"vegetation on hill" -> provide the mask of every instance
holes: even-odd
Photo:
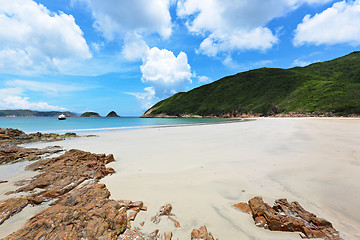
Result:
[[[85,112],[79,117],[101,117],[98,113],[94,112]]]
[[[360,115],[360,52],[354,52],[348,55],[330,61],[315,63],[305,67],[297,67],[289,69],[263,68],[240,73],[232,76],[225,77],[217,81],[186,92],[178,93],[169,98],[157,103],[145,113],[143,117],[196,115],[207,116],[260,115],[269,115],[293,113],[306,114],[346,115],[355,114]]]
[[[24,110],[0,110],[0,117],[57,117],[61,114],[63,114],[67,117],[77,117],[77,115],[71,112],[67,111],[63,112],[57,111],[44,111]]]

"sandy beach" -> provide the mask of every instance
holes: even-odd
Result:
[[[98,137],[88,138],[78,138],[55,143],[66,149],[74,148],[97,153],[114,154],[115,161],[108,166],[115,169],[116,173],[101,180],[111,192],[111,198],[116,199],[142,200],[149,210],[139,214],[132,226],[139,226],[142,221],[146,222],[142,229],[145,234],[159,228],[161,232],[172,231],[175,239],[190,239],[191,229],[205,225],[214,236],[222,240],[245,239],[300,239],[298,233],[271,232],[255,226],[251,216],[234,209],[232,205],[239,202],[246,202],[254,196],[262,196],[265,201],[272,204],[277,198],[286,198],[290,201],[297,201],[307,210],[330,221],[339,232],[344,239],[360,239],[360,209],[357,205],[360,201],[360,119],[333,118],[329,119],[311,118],[262,118],[252,121],[207,125],[141,129],[125,131],[97,132]],[[172,203],[173,212],[182,226],[178,230],[169,220],[162,220],[158,226],[150,222],[150,218],[166,203]],[[46,147],[54,143],[31,144],[31,147]]]

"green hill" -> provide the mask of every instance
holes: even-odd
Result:
[[[63,112],[57,111],[44,111],[24,110],[0,110],[0,117],[57,117],[61,114],[63,114],[67,117],[77,117],[77,115],[71,112],[67,111]]]
[[[206,116],[221,116],[262,115],[266,116],[280,114],[327,115],[331,116],[352,115],[360,115],[360,52],[354,52],[348,55],[330,61],[315,63],[305,67],[299,67],[288,69],[264,68],[244,72],[231,76],[225,77],[215,82],[199,87],[188,92],[177,93],[171,97],[159,102],[145,112],[142,117],[191,116],[195,115]]]
[[[79,117],[101,117],[98,113],[94,112],[85,112]]]

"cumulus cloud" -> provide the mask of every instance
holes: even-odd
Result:
[[[334,3],[333,6],[314,16],[306,15],[295,31],[294,45],[299,46],[305,44],[313,44],[317,45],[324,44],[330,44],[347,43],[356,46],[360,45],[360,0],[353,1],[343,1]]]
[[[323,4],[332,1],[330,0],[269,0],[265,1],[261,0],[243,1],[221,0],[179,0],[177,4],[177,15],[185,19],[188,30],[194,34],[204,36],[204,39],[196,52],[211,56],[215,56],[221,53],[243,50],[266,50],[278,43],[279,38],[265,25],[275,18],[283,16],[289,12],[294,10],[303,4]]]
[[[104,37],[109,40],[114,40],[115,37],[119,35],[122,37],[128,32],[147,33],[145,34],[157,33],[166,38],[170,36],[172,31],[171,20],[169,9],[171,1],[169,0],[137,0],[129,1],[109,0],[105,1],[101,0],[72,0],[72,2],[84,2],[90,9],[95,20],[94,27],[103,33]]]
[[[180,52],[176,57],[174,53],[166,49],[161,49],[154,47],[149,50],[147,56],[143,59],[143,63],[140,68],[142,73],[142,81],[149,84],[154,87],[155,95],[161,98],[170,96],[175,93],[184,89],[186,85],[192,82],[191,77],[192,77],[191,68],[188,62],[186,53]]]
[[[4,73],[40,72],[56,70],[61,61],[65,59],[88,59],[92,57],[87,44],[83,36],[83,32],[75,22],[74,17],[66,14],[62,12],[56,13],[49,11],[46,7],[31,0],[14,0],[10,1],[4,0],[0,0],[0,64],[0,70]]]

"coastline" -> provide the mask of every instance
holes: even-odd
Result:
[[[355,208],[360,196],[358,171],[360,166],[358,144],[360,137],[360,119],[354,118],[258,118],[257,120],[230,124],[217,124],[170,127],[158,127],[125,131],[97,132],[98,138],[79,138],[55,143],[67,149],[75,148],[96,153],[114,154],[115,161],[108,166],[115,169],[116,173],[101,180],[110,191],[113,199],[142,200],[150,211],[140,213],[134,222],[135,226],[141,222],[152,217],[163,204],[172,203],[173,211],[182,225],[181,230],[177,229],[162,222],[158,225],[144,225],[143,232],[151,231],[155,227],[173,231],[175,239],[188,239],[192,228],[204,225],[219,239],[231,239],[235,236],[245,239],[301,239],[297,233],[272,232],[256,227],[249,216],[233,209],[231,205],[240,201],[246,201],[255,195],[263,196],[266,201],[271,203],[278,198],[286,198],[299,202],[308,210],[330,221],[345,239],[355,239],[360,237],[356,231],[360,226],[360,210]],[[35,143],[31,147],[42,147],[53,145],[50,143]]]

